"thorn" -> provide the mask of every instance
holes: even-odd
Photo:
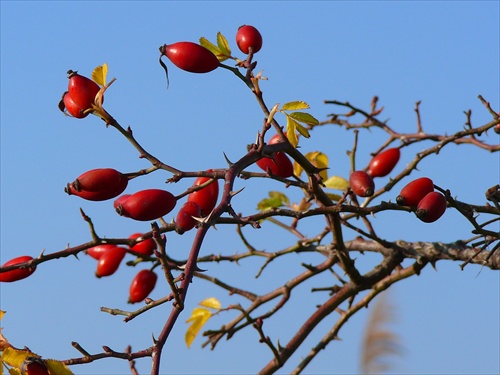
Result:
[[[245,187],[242,188],[235,192],[231,191],[230,194],[231,197],[233,197],[238,194],[242,191],[243,191]]]
[[[223,152],[224,157],[230,168],[233,164],[234,164],[234,163],[230,161],[225,153]]]
[[[152,338],[154,345],[156,345],[158,341],[154,336],[154,333],[152,333]]]

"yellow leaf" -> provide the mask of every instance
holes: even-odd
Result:
[[[349,182],[345,179],[339,176],[332,176],[325,181],[324,182],[325,186],[328,188],[344,191],[345,190],[349,187]]]
[[[209,319],[212,315],[208,309],[200,308],[194,308],[192,313],[190,317],[185,323],[192,322],[186,332],[185,337],[185,341],[188,347],[189,348],[197,335],[201,329]]]
[[[22,350],[16,349],[9,347],[3,351],[1,356],[1,360],[11,366],[19,368],[24,361],[28,356],[39,357],[39,356],[27,350]]]
[[[222,34],[223,33],[218,32],[217,35],[217,44],[220,50],[224,55],[229,56],[231,55],[231,50],[229,44],[227,40]]]
[[[298,164],[294,159],[294,175],[297,175],[295,176],[300,177],[301,174],[303,170],[302,166],[299,165],[301,164]]]
[[[221,62],[227,60],[228,56],[226,56],[224,52],[217,46],[215,45],[207,39],[203,37],[202,36],[199,40],[200,45],[209,50],[218,58],[219,62]]]
[[[328,178],[327,174],[327,170],[323,168],[328,168],[328,157],[324,153],[317,151],[314,152],[310,152],[306,154],[305,155],[306,158],[315,166],[320,169],[323,169],[320,173],[320,175],[324,181]]]
[[[318,125],[319,121],[313,116],[308,113],[302,112],[293,112],[288,114],[296,120],[302,123],[304,123],[310,125]]]
[[[96,67],[92,73],[92,80],[98,84],[98,85],[105,86],[106,84],[106,79],[108,71],[108,67],[106,63],[105,63],[101,66]]]
[[[327,196],[333,201],[338,201],[341,199],[341,195],[340,197],[339,195],[330,193],[326,193]]]
[[[302,101],[294,101],[292,102],[284,103],[281,109],[284,110],[297,110],[308,109],[310,108],[308,104],[306,102]]]
[[[0,321],[2,319],[6,312],[1,310],[0,311]]]
[[[199,305],[205,307],[213,309],[220,310],[221,308],[221,304],[219,300],[213,297],[209,297],[211,298],[207,298],[199,303]]]
[[[289,141],[294,148],[296,148],[298,144],[298,138],[296,132],[297,125],[301,126],[297,122],[287,115],[286,117],[287,119],[287,124],[286,129],[287,137]]]
[[[19,369],[15,368],[10,368],[9,371],[9,375],[22,375],[22,374]]]
[[[73,375],[73,374],[66,365],[59,361],[51,359],[44,360],[46,365],[49,370],[50,374],[59,375]]]

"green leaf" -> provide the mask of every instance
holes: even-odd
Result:
[[[213,297],[209,297],[211,298],[207,298],[200,302],[199,305],[205,307],[217,310],[220,310],[221,308],[221,304],[219,300]]]
[[[280,192],[276,191],[271,191],[268,193],[269,197],[262,200],[258,203],[258,209],[261,211],[265,211],[274,208],[278,208],[289,204],[289,198],[284,194]]]
[[[301,125],[294,120],[290,117],[291,116],[286,115],[287,120],[287,124],[286,128],[287,138],[294,148],[296,148],[298,144],[298,138],[296,133],[297,127]]]
[[[302,101],[294,101],[283,104],[281,110],[297,110],[308,109],[310,108],[308,104],[306,102]]]
[[[302,112],[292,112],[288,114],[290,116],[296,120],[302,123],[304,123],[310,125],[318,125],[319,121],[313,116],[308,113]]]
[[[343,191],[347,189],[349,186],[349,182],[345,179],[343,177],[337,176],[331,176],[331,177],[327,179],[324,183],[327,188]]]
[[[193,308],[193,311],[190,317],[186,322],[187,323],[192,322],[185,334],[185,341],[188,347],[189,348],[201,329],[206,323],[212,315],[208,309],[202,308]]]
[[[223,33],[218,32],[217,35],[217,43],[218,47],[222,53],[223,54],[229,57],[231,54],[231,50],[229,44],[227,40],[222,34]]]
[[[300,124],[297,124],[296,128],[299,133],[306,138],[310,138],[310,134],[308,130]]]

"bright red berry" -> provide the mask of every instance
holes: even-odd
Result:
[[[209,215],[214,208],[217,202],[219,191],[219,186],[217,180],[213,180],[210,184],[197,191],[193,192],[188,195],[188,202],[192,202],[196,203],[199,207],[201,211],[201,216],[205,216]],[[197,186],[204,184],[211,179],[208,177],[198,177],[194,183],[192,187]],[[209,173],[212,170],[208,170]]]
[[[363,171],[355,171],[351,173],[349,180],[351,190],[358,196],[363,197],[369,197],[374,194],[375,186],[373,179],[370,175]]]
[[[166,56],[174,65],[183,70],[194,73],[206,73],[216,69],[219,65],[219,61],[215,55],[211,51],[200,45],[192,42],[178,42],[173,44],[160,47],[161,54]]]
[[[126,254],[126,249],[118,246],[114,246],[103,253],[99,258],[95,275],[98,278],[111,275],[115,273]]]
[[[431,179],[426,177],[422,177],[412,181],[403,188],[400,193],[396,199],[397,205],[416,207],[419,203],[426,195],[434,190],[434,185]]]
[[[244,25],[240,26],[236,34],[236,42],[239,48],[243,53],[247,54],[250,52],[250,48],[252,48],[253,53],[257,53],[261,49],[263,41],[262,42],[262,37],[259,31],[254,27],[250,25]]]
[[[79,119],[87,117],[89,113],[84,113],[84,109],[78,106],[74,101],[70,95],[69,92],[65,92],[63,95],[61,100],[58,105],[60,110],[64,113],[66,113],[65,110],[72,116]]]
[[[86,250],[85,251],[86,254],[97,260],[99,260],[102,255],[107,251],[112,248],[116,247],[116,245],[112,244],[100,244],[102,245],[97,245]]]
[[[188,201],[183,205],[179,211],[175,221],[176,225],[176,230],[180,233],[190,230],[196,226],[197,222],[193,217],[201,217],[201,210],[198,204],[192,201]]]
[[[439,192],[430,192],[420,201],[417,207],[416,215],[420,220],[424,222],[429,223],[433,222],[439,219],[444,213],[446,211],[447,203],[444,195]]]
[[[78,177],[72,184],[77,190],[83,190],[91,192],[97,192],[115,187],[122,184],[125,179],[128,183],[128,178],[117,170],[110,168],[101,168],[87,171]]]
[[[156,248],[157,246],[155,240],[151,238],[148,238],[137,243],[130,247],[130,249],[137,253],[141,254],[145,256],[151,256]],[[140,237],[144,235],[141,233],[135,233],[131,235],[130,234],[129,239],[135,239]]]
[[[26,278],[32,274],[35,270],[37,266],[33,266],[28,268],[20,268],[0,273],[0,282],[12,282],[20,280]],[[21,256],[12,259],[3,264],[2,267],[10,266],[27,262],[33,259],[31,256]]]
[[[390,148],[375,156],[371,161],[368,168],[368,173],[373,177],[383,177],[389,174],[393,169],[399,160],[400,156],[400,148]]]
[[[287,155],[283,152],[279,151],[272,155],[272,157],[264,157],[258,160],[256,163],[260,168],[266,172],[283,178],[287,178],[293,176],[293,165],[291,161]],[[278,134],[271,137],[268,143],[270,145],[278,143],[280,138]]]
[[[157,276],[155,272],[146,269],[140,271],[134,278],[130,286],[128,303],[135,303],[143,301],[151,292],[154,288],[157,280]]]
[[[68,83],[68,91],[72,99],[76,105],[84,110],[92,108],[96,96],[100,89],[99,85],[90,79],[86,77],[80,75],[76,72],[69,70],[68,73],[69,82]]]
[[[120,215],[140,221],[147,221],[154,220],[169,213],[176,206],[176,198],[168,191],[157,189],[147,189],[135,193],[125,199],[118,204],[115,203],[116,210]]]
[[[495,125],[494,130],[497,134],[500,134],[500,124],[496,124],[498,125]]]

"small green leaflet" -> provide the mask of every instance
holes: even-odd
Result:
[[[220,62],[227,60],[230,56],[230,51],[229,47],[225,38],[222,34],[218,33],[217,38],[218,47],[212,43],[207,39],[202,36],[199,40],[200,45],[206,48],[216,55],[216,56]],[[220,34],[220,38],[219,35]]]
[[[229,44],[227,40],[222,34],[223,33],[218,32],[217,35],[217,44],[221,52],[226,56],[231,56],[231,50],[229,46]]]
[[[276,191],[271,191],[268,193],[269,197],[264,199],[259,202],[257,208],[261,211],[265,211],[274,208],[278,208],[287,205],[289,205],[289,198],[284,194],[280,192]]]
[[[283,104],[281,110],[286,111],[294,110],[293,111],[299,110],[308,109],[311,107],[306,103],[307,102],[300,101],[294,101]]]
[[[292,112],[287,115],[302,123],[308,124],[311,125],[318,125],[319,121],[313,116],[307,113],[303,112]]]
[[[347,189],[349,186],[349,182],[345,179],[343,177],[337,176],[331,176],[331,177],[327,179],[324,183],[327,188],[343,191]]]

